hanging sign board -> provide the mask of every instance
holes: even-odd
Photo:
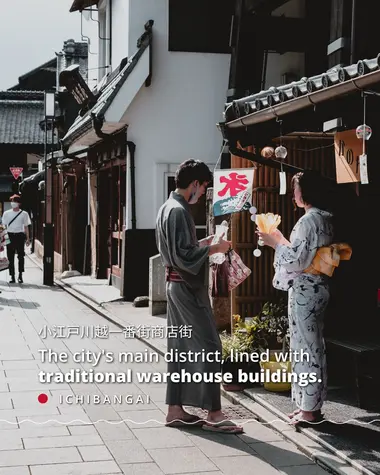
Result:
[[[22,173],[23,172],[23,168],[21,167],[10,167],[10,170],[15,180],[17,180]]]
[[[348,130],[350,131],[339,132],[335,134],[334,140],[337,183],[361,182],[360,173],[360,156],[362,153],[362,141],[357,138],[355,130]]]
[[[213,212],[214,216],[218,216],[226,214],[233,213],[249,209],[252,205],[252,191],[254,175],[254,168],[245,168],[243,169],[230,169],[214,170],[213,190]]]

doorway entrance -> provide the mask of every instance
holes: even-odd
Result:
[[[111,284],[120,289],[121,285],[122,252],[123,238],[123,231],[125,222],[126,202],[126,165],[125,161],[115,160],[109,166],[98,173],[98,218],[97,275],[97,279],[109,279]]]

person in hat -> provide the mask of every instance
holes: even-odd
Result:
[[[11,278],[10,283],[15,283],[15,269],[14,260],[15,254],[17,251],[18,259],[18,272],[19,270],[18,282],[23,284],[23,279],[22,275],[25,271],[25,244],[28,246],[30,242],[29,239],[29,225],[31,225],[31,221],[28,213],[20,209],[21,199],[19,195],[14,195],[10,197],[12,209],[5,211],[2,218],[2,224],[6,225],[10,241],[10,244],[7,245],[7,255],[9,262],[9,271]]]

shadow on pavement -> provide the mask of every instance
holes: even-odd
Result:
[[[9,307],[14,307],[31,310],[41,306],[36,302],[28,301],[25,301],[21,299],[11,299],[0,297],[0,306]]]
[[[294,447],[294,451],[279,447],[278,444],[283,442],[266,442],[244,434],[244,442],[239,436],[220,433],[211,433],[203,431],[201,428],[181,428],[180,430],[190,436],[197,437],[199,440],[195,444],[207,450],[207,444],[211,442],[213,444],[218,444],[224,447],[227,453],[230,448],[234,452],[230,455],[242,455],[247,454],[255,456],[267,463],[272,465],[284,474],[290,475],[294,475],[294,467],[300,467],[305,466],[304,472],[298,473],[307,473],[310,468],[315,462],[301,453]],[[346,465],[342,460],[342,466]],[[240,454],[235,452],[236,451],[240,452]]]

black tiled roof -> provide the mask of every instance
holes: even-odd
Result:
[[[0,144],[44,144],[44,134],[39,125],[44,118],[44,108],[43,93],[22,91],[9,91],[5,92],[0,92]]]
[[[32,100],[39,101],[44,101],[44,92],[42,91],[32,91],[14,90],[10,90],[6,91],[0,91],[0,100],[15,100],[20,101],[24,100],[28,101]]]
[[[98,4],[98,0],[74,0],[74,1],[70,9],[70,12],[78,11],[82,11],[85,8],[89,7],[93,5],[97,5]]]
[[[227,123],[231,121],[249,116],[252,114],[257,113],[294,99],[309,95],[317,91],[329,88],[338,84],[353,80],[364,76],[375,71],[380,70],[380,54],[375,58],[371,59],[361,60],[357,63],[346,67],[334,68],[323,73],[309,78],[305,77],[297,81],[288,84],[270,88],[249,96],[238,99],[226,104],[224,115]]]
[[[36,73],[37,72],[45,70],[46,71],[56,71],[56,62],[57,62],[56,58],[53,58],[37,67],[20,76],[19,80],[22,80]]]

